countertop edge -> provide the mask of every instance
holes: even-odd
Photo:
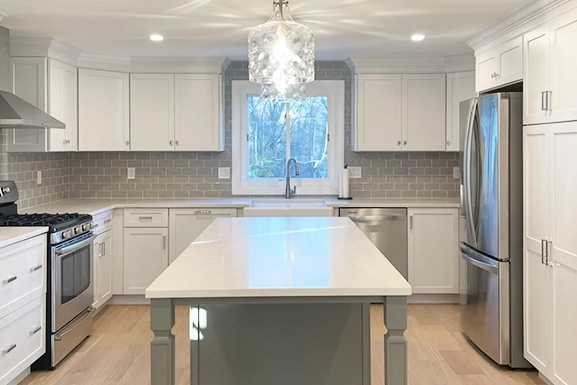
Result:
[[[3,248],[25,240],[40,235],[47,233],[49,227],[18,227],[10,229],[28,229],[30,230],[22,234],[17,235],[4,240],[0,241],[0,248]]]

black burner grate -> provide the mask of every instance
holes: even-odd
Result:
[[[78,213],[67,213],[59,214],[40,213],[36,214],[17,214],[4,216],[0,216],[0,226],[52,226],[72,220],[77,218],[81,215]]]

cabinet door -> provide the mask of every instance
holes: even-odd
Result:
[[[523,56],[522,52],[523,46],[523,40],[521,36],[510,40],[498,46],[498,67],[496,75],[496,81],[498,86],[512,83],[523,79]]]
[[[168,265],[168,228],[124,228],[124,294],[144,294],[145,290],[162,272]]]
[[[402,85],[402,75],[357,75],[357,118],[355,130],[354,151],[401,151],[402,131],[401,121]]]
[[[546,109],[546,93],[549,88],[549,75],[550,69],[549,48],[550,44],[549,29],[549,25],[547,24],[531,31],[524,35],[524,62],[525,66],[524,73],[524,115],[523,124],[530,124],[540,123],[548,121],[548,113]]]
[[[446,112],[445,106],[446,98],[446,85],[445,74],[414,74],[409,75],[402,75],[402,101],[403,151],[445,151],[446,124],[445,120]]]
[[[550,54],[551,66],[550,83],[551,99],[549,105],[550,121],[558,122],[565,121],[577,120],[577,84],[577,52],[575,48],[575,43],[577,40],[577,8],[555,19],[550,24]]]
[[[175,137],[176,151],[224,151],[223,129],[220,116],[221,110],[220,74],[182,74],[175,76]]]
[[[408,247],[409,263],[409,281],[413,288],[413,293],[459,293],[459,264],[458,241],[458,209],[408,209],[409,219]]]
[[[477,55],[475,59],[476,63],[476,91],[481,92],[494,87],[496,82],[495,75],[497,72],[499,64],[498,63],[498,53],[496,49],[492,49],[488,51]]]
[[[173,262],[212,222],[215,219],[219,217],[236,217],[236,208],[229,209],[223,208],[214,209],[210,208],[192,208],[190,209],[170,209],[169,219],[170,223],[169,230],[170,228],[170,245],[169,250],[170,254],[169,263]]]
[[[549,259],[553,276],[553,335],[552,346],[553,352],[551,380],[558,384],[577,384],[577,371],[575,367],[577,360],[577,329],[574,324],[577,319],[577,301],[575,297],[577,290],[577,202],[574,195],[577,190],[577,133],[577,121],[568,123],[554,124],[549,126],[550,146],[551,161],[549,171],[550,205],[550,234]]]
[[[460,141],[460,123],[459,114],[461,102],[475,97],[475,71],[469,71],[467,72],[453,73],[447,74],[446,117],[446,151],[459,151]]]
[[[546,374],[550,372],[551,352],[551,318],[552,278],[551,269],[545,266],[542,254],[543,240],[548,239],[549,219],[549,148],[549,126],[524,126],[524,202],[524,334],[524,357],[540,371]]]
[[[10,59],[10,66],[12,81],[12,92],[24,100],[44,111],[48,111],[47,66],[47,59],[34,57],[15,57]],[[48,151],[48,130],[38,129],[8,129],[8,145],[7,147],[9,152],[40,152]]]
[[[129,75],[125,73],[79,69],[79,89],[78,93],[79,101],[79,151],[129,151]]]
[[[107,231],[99,235],[98,235],[94,242],[95,257],[94,270],[94,280],[95,286],[94,290],[95,296],[95,302],[94,307],[97,308],[105,304],[112,296],[112,256],[113,252],[112,231]]]
[[[77,69],[69,65],[57,61],[53,59],[49,59],[48,77],[49,101],[49,114],[66,124],[66,129],[49,129],[49,151],[77,151]]]
[[[174,116],[175,112],[174,99],[174,74],[130,74],[130,112],[131,120],[130,124],[131,150],[138,151],[169,151],[174,149]]]

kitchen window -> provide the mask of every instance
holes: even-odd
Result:
[[[295,176],[293,167],[290,168],[291,187],[297,185],[297,194],[310,195],[321,194],[334,194],[338,193],[337,176],[338,169],[342,167],[344,159],[344,81],[316,81],[306,86],[307,99],[300,101],[281,101],[260,98],[260,85],[245,81],[232,81],[232,127],[233,133],[232,154],[233,178],[232,192],[236,195],[248,194],[253,195],[284,195],[286,168],[286,160],[292,157],[299,163],[300,175]]]

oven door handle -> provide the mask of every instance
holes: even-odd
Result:
[[[55,254],[58,255],[64,255],[83,247],[89,244],[93,241],[96,236],[92,235],[91,237],[83,241],[66,247],[60,248],[55,248]]]

